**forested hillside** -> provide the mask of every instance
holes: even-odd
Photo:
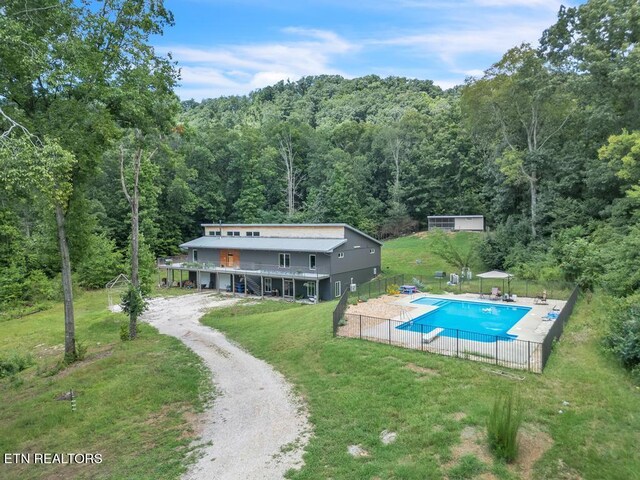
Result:
[[[54,214],[63,212],[74,278],[81,287],[98,287],[124,268],[129,246],[129,206],[121,189],[121,171],[131,180],[130,159],[141,153],[140,200],[143,264],[148,265],[154,256],[174,254],[179,243],[199,234],[201,222],[346,222],[374,235],[384,236],[417,228],[431,214],[484,214],[491,232],[479,253],[491,267],[511,269],[522,277],[559,278],[578,281],[584,288],[602,287],[619,298],[634,295],[640,285],[640,86],[640,7],[635,0],[592,0],[577,8],[561,8],[557,23],[541,34],[541,47],[515,46],[479,78],[445,92],[429,81],[399,78],[318,76],[279,83],[244,96],[178,103],[173,91],[178,73],[175,65],[155,55],[145,38],[171,25],[172,17],[163,9],[132,9],[129,31],[108,28],[71,2],[62,2],[64,9],[42,9],[23,16],[21,2],[8,2],[0,13],[0,105],[3,111],[2,188],[0,192],[0,305],[6,308],[56,297],[59,283],[50,281],[60,272],[60,218]],[[51,183],[42,182],[42,172],[23,162],[31,182],[16,181],[16,148],[29,151],[16,137],[26,130],[41,142],[58,147],[52,158],[70,157],[67,164],[57,162]],[[77,41],[63,43],[61,28],[77,28]],[[113,39],[121,43],[119,52],[107,49]],[[66,185],[63,196],[50,193]],[[60,55],[61,62],[50,61],[50,55]]]

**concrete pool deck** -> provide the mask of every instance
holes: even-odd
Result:
[[[534,298],[518,297],[517,302],[505,302],[501,300],[490,300],[486,298],[479,298],[479,294],[444,294],[416,293],[418,294],[394,296],[396,300],[389,303],[404,307],[407,314],[404,318],[392,317],[391,320],[412,320],[437,308],[436,306],[412,304],[412,302],[420,298],[427,297],[448,300],[460,300],[486,304],[490,306],[500,305],[507,306],[519,306],[532,308],[506,333],[517,336],[517,340],[536,342],[542,342],[555,320],[543,320],[545,316],[554,309],[562,310],[567,302],[562,300],[547,299],[546,304],[536,304]]]
[[[358,304],[349,306],[345,316],[346,324],[338,329],[339,336],[353,337],[446,355],[466,358],[508,367],[540,372],[542,368],[541,361],[541,344],[555,321],[542,319],[552,310],[564,308],[566,301],[548,299],[546,305],[536,304],[535,299],[518,297],[516,302],[491,301],[476,294],[443,294],[418,293],[409,295],[387,295]],[[411,302],[423,297],[428,297],[446,300],[459,300],[475,302],[488,305],[520,306],[532,308],[506,333],[517,336],[517,341],[501,340],[491,340],[486,336],[475,337],[486,341],[475,340],[461,331],[456,338],[395,328],[403,323],[411,321],[439,307],[431,305],[416,305]]]

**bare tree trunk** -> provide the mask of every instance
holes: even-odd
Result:
[[[77,355],[75,337],[75,324],[73,302],[73,296],[71,270],[71,265],[65,227],[65,215],[61,205],[55,204],[55,210],[58,238],[58,242],[61,258],[61,269],[64,303],[65,325],[65,361],[76,361]]]
[[[295,199],[297,184],[296,172],[294,166],[294,156],[291,136],[290,134],[281,138],[279,144],[279,152],[285,165],[287,184],[287,208],[288,216],[291,217],[295,214]]]
[[[535,177],[531,176],[529,177],[530,189],[530,195],[531,213],[530,211],[531,219],[531,229],[532,237],[535,238],[537,234],[536,229],[536,219],[537,197],[537,182]]]
[[[140,292],[139,271],[139,179],[143,152],[141,148],[137,149],[134,155],[133,162],[133,171],[134,175],[133,190],[130,194],[125,181],[124,166],[124,148],[121,147],[120,162],[120,169],[122,189],[129,204],[131,209],[131,282],[136,292]],[[137,336],[137,313],[132,310],[129,316],[129,338],[134,340]],[[155,150],[150,155],[149,159],[155,154]]]
[[[403,143],[400,139],[396,137],[393,142],[391,150],[392,155],[394,163],[394,183],[392,195],[393,200],[396,204],[400,204],[400,192],[401,188],[400,181],[400,153]]]

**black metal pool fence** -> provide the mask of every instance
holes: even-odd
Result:
[[[566,300],[570,297],[575,285],[570,282],[556,280],[552,281],[543,281],[512,279],[510,281],[481,279],[477,277],[469,279],[458,276],[459,283],[455,284],[449,284],[449,274],[444,272],[435,272],[431,275],[421,275],[401,274],[372,280],[357,286],[355,292],[349,292],[350,299],[356,297],[362,300],[366,300],[370,298],[375,298],[387,292],[387,288],[392,285],[398,286],[407,284],[417,286],[419,291],[429,292],[469,293],[490,295],[496,286],[503,294],[510,294],[530,298],[540,296],[546,291],[546,297],[561,300]]]
[[[554,341],[559,339],[577,300],[579,289],[574,285],[570,296],[542,342],[538,342],[515,339],[506,336],[492,335],[457,329],[442,329],[436,326],[415,324],[408,328],[396,328],[410,320],[396,320],[363,315],[346,313],[349,297],[353,292],[345,291],[341,297],[333,315],[333,334],[339,336],[357,338],[423,351],[488,363],[504,367],[525,370],[537,373],[541,373],[547,364],[553,348]]]

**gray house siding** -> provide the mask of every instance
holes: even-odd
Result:
[[[331,300],[334,298],[333,293],[333,284],[331,283],[331,279],[324,279],[319,282],[319,300]]]
[[[331,260],[330,256],[324,253],[317,252],[301,252],[240,250],[239,253],[239,260],[242,265],[252,264],[269,265],[279,268],[279,253],[289,253],[290,257],[290,269],[295,269],[295,267],[300,267],[306,272],[309,268],[309,255],[316,255],[316,270],[320,273],[329,273],[331,266]],[[207,263],[220,264],[220,249],[199,248],[197,256],[200,263]],[[188,248],[188,261],[192,261],[193,257],[193,248]]]
[[[373,267],[331,275],[331,298],[335,297],[334,296],[335,282],[340,281],[341,283],[341,291],[350,288],[351,279],[355,284],[359,285],[368,282],[374,277],[373,273]]]
[[[335,298],[335,282],[341,282],[341,291],[349,289],[350,283],[363,284],[381,273],[381,244],[349,228],[344,227],[345,243],[335,248],[332,253],[291,251],[257,250],[237,249],[239,258],[239,268],[248,270],[257,269],[261,270],[260,274],[266,278],[272,278],[272,288],[282,294],[284,281],[276,276],[286,277],[298,273],[315,273],[309,269],[309,256],[315,254],[317,275],[330,275],[330,278],[320,280],[316,294],[320,300],[330,300]],[[220,266],[220,248],[206,247],[197,248],[197,262]],[[208,274],[203,272],[204,278],[200,278],[202,284],[208,282],[210,286],[224,287],[228,273]],[[307,297],[307,290],[304,286],[305,280],[298,278],[295,282],[296,297]],[[291,265],[287,268],[279,268],[279,253],[289,253]],[[187,253],[189,262],[193,261],[193,248],[189,247]],[[261,276],[252,275],[251,280],[259,285]]]
[[[332,277],[347,272],[354,272],[364,270],[369,272],[368,277],[360,275],[358,283],[362,283],[369,280],[380,273],[381,261],[381,245],[349,229],[345,229],[346,238],[348,239],[347,243],[337,248],[331,255],[331,269]],[[344,258],[340,258],[340,253],[344,254]],[[373,273],[373,268],[376,268],[376,274]],[[374,254],[370,253],[373,248]],[[360,248],[353,248],[356,246]],[[367,278],[364,280],[360,279]]]

